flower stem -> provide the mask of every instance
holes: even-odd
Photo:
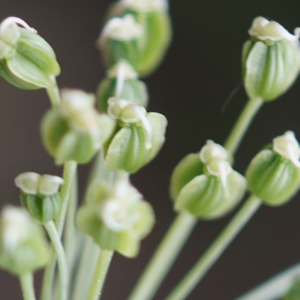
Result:
[[[152,298],[158,289],[163,279],[171,268],[171,266],[176,259],[180,251],[185,243],[196,223],[196,219],[191,215],[185,212],[181,212],[173,222],[160,245],[155,252],[130,296],[129,295],[129,300],[139,300],[141,299],[146,300]]]
[[[64,164],[64,168],[63,175],[64,183],[62,186],[60,193],[62,201],[62,206],[55,223],[58,232],[58,236],[61,237],[65,220],[68,205],[72,188],[73,181],[76,173],[77,165],[76,161],[69,161]],[[44,272],[43,282],[42,286],[41,297],[42,300],[50,300],[51,298],[53,284],[54,270],[55,272],[56,257],[52,250],[52,255],[50,260]]]
[[[113,251],[104,249],[101,249],[100,252],[93,278],[87,298],[87,300],[98,300],[101,293],[102,289],[111,260],[112,259]]]
[[[188,273],[184,278],[171,293],[165,300],[180,300],[185,299],[193,289],[200,281],[212,266],[223,253],[228,246],[233,240],[261,205],[260,199],[253,195],[248,198],[248,199],[241,208],[238,212],[213,243],[195,265]]]
[[[59,300],[65,300],[67,299],[68,289],[68,272],[67,263],[64,250],[61,242],[60,237],[53,221],[49,221],[48,223],[44,224],[53,246],[55,250],[57,256],[58,264],[60,279],[60,289]]]
[[[52,107],[53,107],[57,106],[60,102],[59,88],[58,88],[55,77],[53,80],[54,81],[54,85],[53,86],[46,89],[47,93],[51,103]]]
[[[259,98],[250,98],[239,117],[234,126],[224,145],[230,155],[234,155],[251,122],[258,111],[261,107],[263,103],[263,99]]]
[[[33,279],[33,275],[31,272],[27,272],[19,276],[19,278],[23,295],[24,299],[25,300],[34,300],[36,299],[34,291]]]

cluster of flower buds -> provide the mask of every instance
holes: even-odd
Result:
[[[15,275],[21,275],[28,272],[32,272],[37,269],[44,267],[49,259],[49,248],[43,231],[40,226],[33,221],[27,212],[22,209],[8,206],[3,209],[0,220],[0,266]]]
[[[140,244],[140,240],[144,238],[152,229],[154,222],[154,214],[150,205],[146,201],[142,200],[142,196],[128,181],[128,179],[123,178],[118,180],[111,186],[96,179],[89,187],[87,198],[87,203],[79,209],[77,216],[77,222],[78,228],[88,235],[92,237],[97,244],[103,249],[112,250],[116,251],[128,257],[135,257],[138,253]]]
[[[47,175],[42,175],[32,172],[27,172],[21,174],[16,177],[15,181],[15,185],[20,188],[21,192],[20,198],[21,204],[31,215],[33,219],[40,223],[44,224],[56,218],[60,210],[61,204],[61,199],[60,195],[59,190],[60,185],[64,183],[63,179],[57,176]]]
[[[175,168],[171,178],[171,184],[170,189],[172,198],[175,202],[175,209],[179,211],[186,211],[198,218],[209,219],[221,217],[234,208],[242,198],[245,192],[246,186],[246,179],[240,174],[233,170],[228,160],[229,158],[226,149],[210,140],[208,140],[206,144],[199,153],[188,154]]]
[[[61,103],[49,111],[44,117],[42,121],[42,137],[44,145],[48,152],[55,157],[56,164],[61,164],[69,160],[73,160],[79,163],[88,163],[96,153],[111,135],[115,127],[115,121],[105,114],[100,115],[94,107],[95,101],[95,96],[78,90],[62,90],[61,95]]]
[[[273,140],[273,145],[263,150],[256,155],[251,162],[246,172],[246,176],[249,190],[258,197],[265,203],[272,206],[276,206],[286,203],[296,193],[300,186],[300,164],[299,160],[300,156],[300,148],[293,132],[288,131],[283,135],[278,137]]]
[[[270,101],[274,100],[284,93],[293,83],[299,74],[300,68],[299,36],[299,29],[295,29],[295,35],[291,34],[277,22],[268,20],[262,17],[255,18],[249,31],[251,39],[244,44],[242,58],[244,83],[247,94],[252,98],[260,98],[266,101]]]
[[[18,88],[27,89],[49,88],[55,86],[55,76],[60,75],[60,67],[56,59],[55,53],[49,44],[41,37],[37,34],[36,30],[30,27],[22,20],[15,17],[9,17],[0,23],[0,75],[10,83]]]
[[[105,62],[108,68],[116,64],[122,58],[128,61],[137,71],[142,76],[148,75],[156,69],[160,63],[170,43],[171,37],[171,29],[170,18],[168,12],[168,5],[166,0],[121,0],[115,4],[109,14],[110,19],[104,29],[98,41],[98,45],[102,53]]]

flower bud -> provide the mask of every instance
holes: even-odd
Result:
[[[98,46],[101,51],[105,63],[108,68],[112,67],[119,62],[119,60],[123,59],[129,62],[134,68],[137,66],[139,58],[138,45],[138,39],[142,36],[143,32],[142,26],[134,20],[133,16],[128,14],[121,18],[116,17],[108,21],[108,22],[104,28],[98,41]]]
[[[233,209],[243,197],[246,187],[246,182],[244,177],[232,169],[230,165],[227,161],[219,159],[214,159],[204,167],[204,174],[195,177],[185,185],[184,185],[176,199],[175,204],[175,209],[179,211],[186,211],[198,218],[211,219],[221,217]]]
[[[211,140],[207,140],[206,145],[202,147],[201,152],[197,153],[188,154],[185,158],[183,158],[175,168],[172,174],[171,178],[170,191],[172,199],[175,200],[183,187],[189,182],[197,176],[204,174],[204,166],[209,163],[216,159],[221,160],[228,160],[228,154],[225,148],[220,145],[215,143]]]
[[[30,27],[21,19],[14,17],[9,17],[0,23],[0,75],[11,84],[19,88],[25,89],[29,89],[49,88],[55,86],[55,76],[60,75],[60,67],[56,59],[55,53],[49,44],[37,34],[36,30]]]
[[[111,187],[96,180],[91,185],[88,190],[87,203],[79,209],[77,217],[77,224],[80,230],[92,237],[97,244],[103,249],[114,250],[128,257],[134,257],[138,254],[140,242],[152,229],[154,222],[154,214],[150,204],[143,200],[141,194],[126,181],[119,180]]]
[[[2,210],[0,222],[0,266],[15,275],[20,275],[28,272],[32,272],[37,269],[41,268],[46,265],[49,255],[48,245],[43,232],[39,225],[35,224],[30,218],[27,212],[19,208],[8,206]]]
[[[108,98],[115,97],[125,99],[135,104],[145,107],[147,106],[148,99],[148,95],[147,88],[145,83],[137,79],[138,74],[134,70],[126,61],[120,61],[119,63],[108,71],[108,77],[101,82],[98,88],[97,96],[98,100],[98,105],[101,112],[107,112],[108,104]]]
[[[163,115],[156,113],[147,113],[143,107],[134,104],[122,99],[110,98],[108,102],[109,103],[108,114],[114,119],[118,120],[121,128],[115,135],[109,145],[106,156],[106,163],[109,170],[124,170],[129,173],[134,173],[136,172],[156,156],[163,144],[165,139],[165,132],[167,124],[167,120]]]
[[[138,45],[139,47],[139,61],[136,67],[137,71],[143,76],[146,76],[153,72],[159,65],[164,57],[170,43],[172,34],[170,17],[168,13],[168,2],[165,0],[121,0],[121,4],[124,8],[125,13],[129,13],[133,15],[135,19],[141,26],[143,30],[143,34],[139,39]]]
[[[262,17],[255,18],[249,31],[251,39],[244,44],[242,58],[244,83],[247,94],[253,98],[261,98],[267,101],[274,100],[284,93],[293,83],[299,74],[300,66],[300,57],[298,36],[291,34],[278,23],[274,21],[269,21]]]
[[[253,158],[246,172],[246,176],[249,190],[268,205],[275,206],[280,205],[285,203],[296,193],[299,188],[300,178],[300,165],[299,161],[300,153],[300,148],[293,132],[289,131],[283,135],[274,139],[273,142],[273,147],[271,150],[267,149],[261,151]]]
[[[55,157],[56,164],[61,164],[69,160],[73,160],[79,163],[88,163],[96,153],[111,135],[115,127],[115,123],[108,115],[99,115],[93,106],[95,101],[94,94],[88,94],[78,90],[63,90],[61,94],[62,102],[54,108],[53,108],[43,117],[41,130],[42,132],[42,139],[45,147],[49,153]]]
[[[48,175],[40,175],[36,173],[32,172],[28,172],[18,175],[15,179],[15,185],[20,188],[21,192],[20,198],[21,204],[31,215],[35,220],[43,224],[55,219],[60,211],[61,204],[61,200],[60,193],[58,192],[60,185],[64,183],[64,180],[60,177]]]

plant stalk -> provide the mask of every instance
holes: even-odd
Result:
[[[53,80],[54,81],[54,85],[53,86],[46,89],[47,93],[51,103],[52,107],[56,107],[60,102],[59,88],[58,88],[55,77]]]
[[[253,195],[248,198],[248,199],[243,205],[238,212],[213,243],[199,260],[183,279],[165,300],[181,300],[185,299],[205,275],[207,272],[217,260],[221,256],[228,246],[242,229],[254,214],[261,205],[260,199]]]
[[[147,300],[152,298],[160,286],[164,277],[165,277],[189,236],[197,221],[193,216],[185,212],[181,212],[173,222],[160,245],[155,252],[131,294],[128,300],[141,300],[139,299]]]
[[[113,252],[114,251],[103,249],[101,249],[96,267],[93,278],[87,298],[87,300],[98,300],[101,294],[103,285],[105,280],[108,269],[112,258]]]
[[[49,221],[48,223],[44,224],[45,227],[52,243],[53,247],[55,250],[57,256],[60,282],[60,285],[59,300],[67,300],[68,290],[68,282],[69,284],[68,275],[68,270],[66,258],[64,250],[61,242],[60,237],[53,221]]]
[[[239,117],[234,126],[224,145],[224,146],[227,150],[229,154],[233,156],[239,146],[241,141],[248,129],[254,117],[264,102],[263,99],[259,98],[250,98]]]
[[[24,299],[25,300],[34,300],[36,299],[34,291],[33,276],[34,275],[30,272],[27,272],[19,276],[22,292]]]

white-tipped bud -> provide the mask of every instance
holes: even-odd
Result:
[[[112,18],[106,25],[103,30],[99,39],[99,45],[101,46],[106,38],[110,38],[116,40],[123,41],[127,41],[138,38],[143,34],[143,30],[141,25],[135,21],[134,17],[133,16],[128,14],[121,18],[115,17],[117,18]]]
[[[279,154],[283,157],[290,160],[295,166],[300,167],[300,164],[299,160],[300,156],[300,149],[299,144],[295,137],[294,133],[292,131],[288,131],[283,135],[273,139],[273,150]]]
[[[299,36],[290,34],[285,28],[278,23],[274,21],[270,21],[265,18],[261,17],[256,17],[253,21],[252,25],[248,32],[251,36],[263,41],[269,41],[273,42],[285,39],[286,40],[293,41],[297,41]]]
[[[228,154],[226,149],[220,145],[215,143],[211,140],[207,140],[206,145],[203,147],[202,148],[199,155],[202,162],[206,164],[211,162],[212,160],[217,159],[224,160],[228,159]]]
[[[37,195],[37,194],[46,196],[54,194],[58,192],[60,185],[64,183],[63,179],[57,176],[47,175],[42,175],[32,172],[26,172],[19,175],[15,178],[15,185],[22,190],[25,194],[32,195]]]

